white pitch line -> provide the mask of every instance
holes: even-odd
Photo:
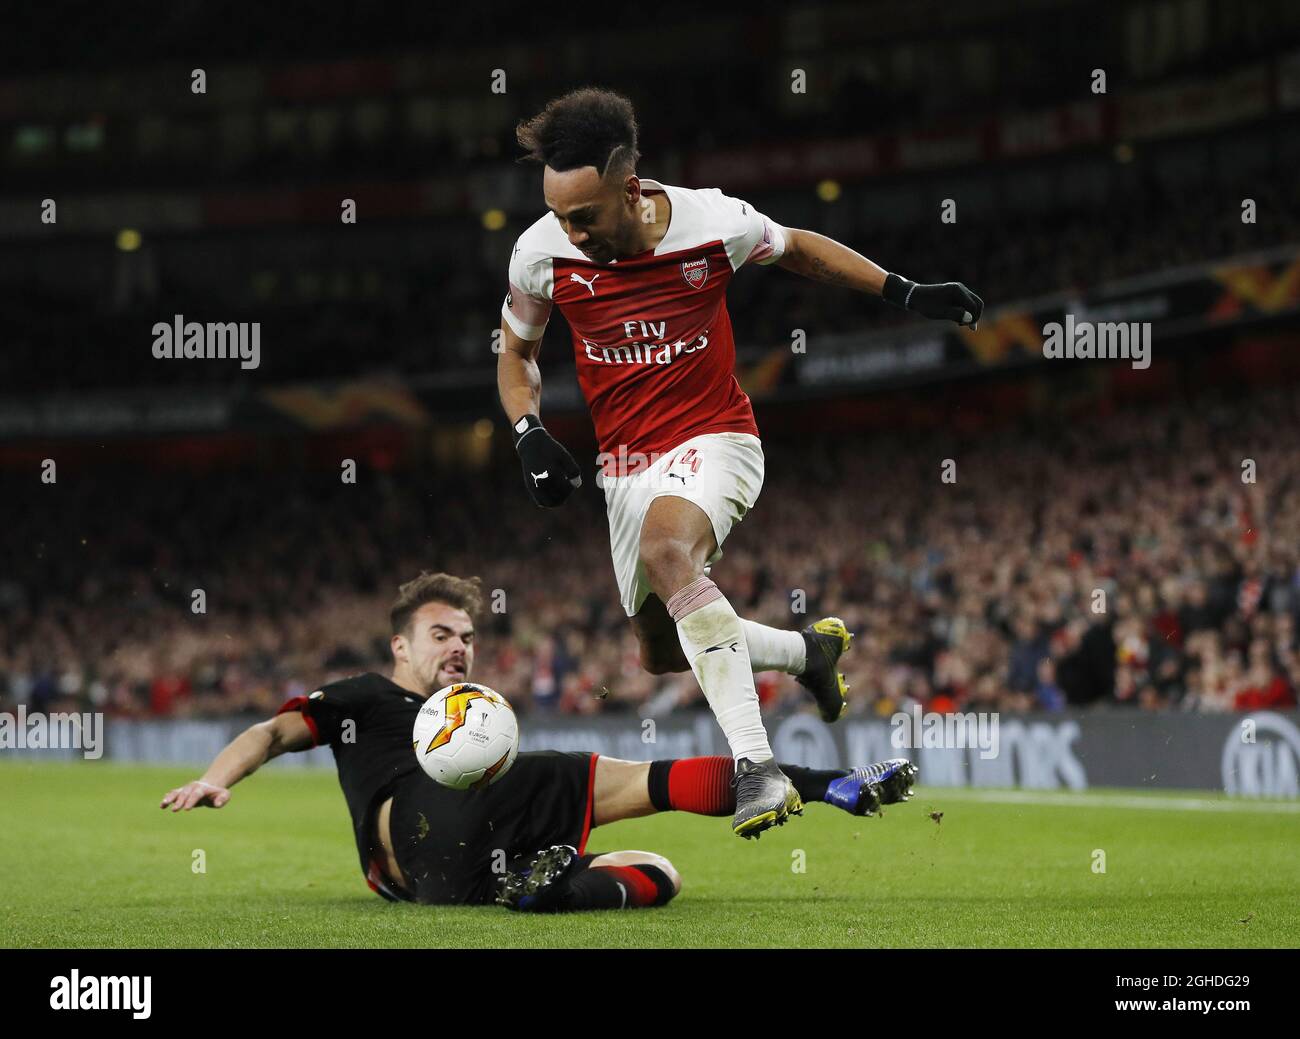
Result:
[[[1095,793],[995,790],[947,787],[925,787],[921,786],[912,803],[937,802],[945,798],[1012,804],[1038,805],[1056,807],[1105,807],[1176,811],[1246,812],[1281,814],[1300,814],[1300,802],[1267,801],[1244,798],[1214,800],[1192,797],[1109,795]]]

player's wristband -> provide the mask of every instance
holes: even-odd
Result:
[[[918,284],[893,273],[889,273],[884,283],[881,295],[885,301],[907,311],[911,296]]]
[[[511,426],[514,439],[514,445],[517,451],[521,441],[530,433],[544,427],[539,417],[533,414],[526,414]]]

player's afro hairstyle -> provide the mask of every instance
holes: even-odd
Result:
[[[575,90],[550,101],[539,114],[518,124],[516,131],[517,142],[528,152],[519,161],[537,161],[561,172],[588,166],[594,166],[602,178],[611,170],[622,173],[634,172],[640,154],[637,149],[638,129],[634,108],[626,97],[610,90],[588,87]]]
[[[473,621],[482,610],[482,591],[479,577],[465,579],[448,574],[422,571],[417,577],[401,585],[398,596],[390,610],[391,629],[393,634],[408,634],[407,630],[413,615],[420,606],[430,602],[439,602],[465,611]]]

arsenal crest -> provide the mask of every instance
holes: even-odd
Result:
[[[693,289],[700,289],[706,282],[709,272],[709,259],[705,257],[697,260],[682,262],[681,269],[684,279]]]

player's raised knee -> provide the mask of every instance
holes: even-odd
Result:
[[[678,540],[659,537],[644,537],[640,547],[640,557],[651,587],[664,599],[674,591],[688,583],[698,575],[688,547]]]

